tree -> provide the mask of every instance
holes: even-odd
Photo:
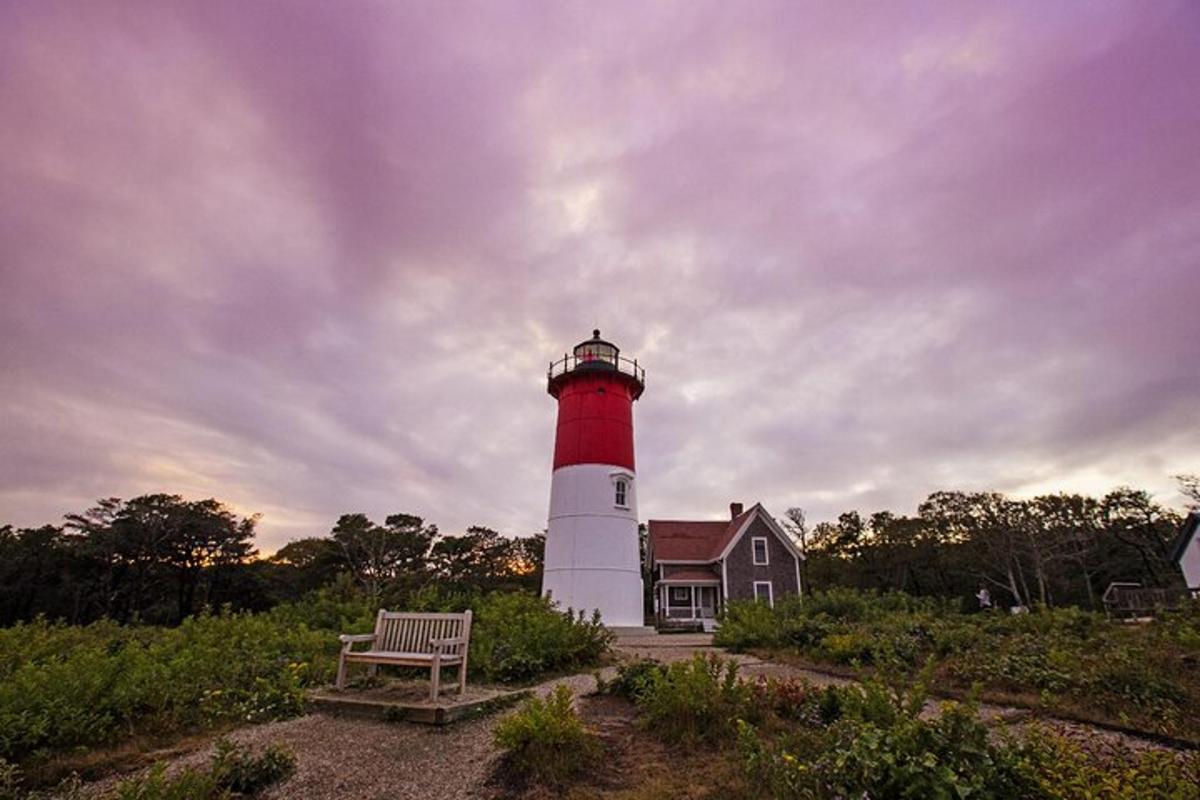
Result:
[[[1031,505],[1039,527],[1049,542],[1048,558],[1052,561],[1064,561],[1079,570],[1089,608],[1096,609],[1094,578],[1101,566],[1101,535],[1100,504],[1095,499],[1081,495],[1061,493],[1034,498]]]
[[[278,586],[283,597],[294,599],[305,593],[332,583],[340,572],[346,570],[348,566],[343,549],[336,540],[326,537],[310,537],[296,540],[288,543],[269,558],[268,562],[273,568],[274,581]]]
[[[384,525],[377,525],[361,513],[341,516],[332,531],[333,539],[339,544],[352,573],[371,597],[377,600],[385,585],[403,575],[416,576],[426,574],[431,546],[437,534],[436,525],[426,525],[421,517],[405,514],[397,514],[387,517]]]
[[[256,554],[252,542],[258,517],[239,518],[215,498],[187,502],[180,495],[160,494],[141,495],[126,502],[114,497],[100,500],[91,510],[66,516],[67,543],[80,573],[75,580],[86,600],[77,603],[84,617],[106,616],[123,621],[139,618],[151,621],[180,621],[203,606],[246,597],[245,584],[234,591],[232,581],[246,572],[247,564]]]
[[[1168,586],[1179,583],[1180,578],[1171,561],[1170,544],[1182,520],[1179,515],[1155,503],[1148,492],[1122,486],[1106,495],[1101,502],[1100,509],[1106,533],[1136,554],[1144,569],[1145,581],[1157,586]]]
[[[1178,483],[1180,493],[1187,498],[1190,510],[1195,511],[1200,511],[1200,474],[1179,474],[1172,477]]]
[[[38,613],[48,613],[57,616],[69,614],[69,587],[64,587],[65,566],[70,556],[62,529],[48,525],[37,528],[16,529],[7,525],[0,528],[0,624],[8,625],[31,617]]]
[[[1018,509],[1014,503],[1000,494],[992,492],[934,492],[919,506],[918,513],[937,529],[942,541],[959,544],[974,551],[968,561],[976,578],[1008,592],[1016,604],[1029,605],[1031,598],[1022,567]]]
[[[544,547],[544,535],[523,538],[502,536],[491,528],[471,526],[464,535],[442,537],[434,543],[430,559],[437,576],[444,581],[462,587],[469,587],[486,591],[506,587],[530,583],[531,575],[535,581],[540,570]]]
[[[801,562],[802,578],[802,588],[807,591],[809,587],[808,546],[809,534],[805,509],[798,507],[791,507],[786,510],[783,525],[785,529],[798,544],[800,552],[804,557]]]

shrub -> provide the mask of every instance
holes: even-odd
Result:
[[[760,602],[735,600],[729,602],[720,614],[719,625],[714,635],[714,645],[725,647],[735,652],[741,652],[754,647],[773,647],[782,644],[782,634],[776,614],[772,608]]]
[[[854,664],[869,664],[873,662],[874,642],[862,634],[855,632],[831,634],[822,639],[815,651],[824,660],[839,664],[849,665]]]
[[[752,702],[753,693],[749,686],[737,678],[737,662],[723,660],[717,656],[696,653],[691,660],[673,663],[664,669],[646,672],[646,683],[635,698],[644,723],[664,739],[671,742],[717,741],[732,735],[737,719],[756,717]]]
[[[20,789],[21,773],[19,767],[0,758],[0,800],[19,800],[23,795]]]
[[[657,679],[665,672],[665,668],[657,661],[650,659],[641,659],[619,665],[616,678],[603,685],[603,689],[608,693],[623,697],[636,703],[640,698],[653,688]]]
[[[927,720],[919,716],[925,694],[918,684],[907,692],[896,692],[878,683],[837,689],[843,717],[826,729],[794,731],[772,740],[763,738],[752,725],[741,720],[738,727],[738,750],[748,778],[769,798],[892,797],[1026,797],[1030,780],[1023,770],[1020,755],[1003,744],[992,743],[973,706],[948,703],[936,718]]]
[[[1139,800],[1146,797],[1161,800],[1195,800],[1200,791],[1200,752],[1176,753],[1159,750],[1149,750],[1127,754],[1123,759],[1101,759],[1087,753],[1064,737],[1043,728],[1033,728],[1017,747],[1037,787],[1030,795],[1049,800],[1074,800],[1081,797],[1090,800]]]
[[[826,725],[841,717],[841,691],[835,686],[817,687],[803,679],[790,678],[780,679],[769,677],[752,684],[752,706],[762,712],[772,714],[781,719],[810,726]]]
[[[186,767],[169,776],[165,764],[160,762],[143,775],[124,780],[104,796],[104,800],[225,800],[232,797],[247,797],[254,796],[289,777],[295,770],[295,759],[290,753],[276,746],[270,746],[257,756],[225,740],[218,740],[213,758],[207,768]]]
[[[125,780],[104,796],[104,800],[226,800],[231,794],[220,789],[215,778],[211,772],[194,768],[184,768],[171,777],[166,774],[166,764],[158,763],[143,775]]]
[[[295,758],[291,753],[276,745],[268,746],[260,755],[253,755],[224,739],[217,742],[211,770],[219,786],[236,795],[254,795],[290,776],[295,770]]]
[[[598,614],[586,620],[582,613],[561,612],[554,607],[549,599],[526,593],[492,594],[479,601],[475,608],[477,624],[472,628],[471,655],[472,670],[486,680],[525,681],[549,671],[583,668],[597,664],[608,650],[613,634],[601,625]]]
[[[584,726],[574,709],[572,691],[561,684],[545,698],[531,697],[521,708],[498,723],[495,732],[495,741],[503,751],[506,764],[521,780],[548,786],[560,786],[588,767],[599,755],[599,739]]]

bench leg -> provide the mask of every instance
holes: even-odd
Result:
[[[465,694],[467,679],[467,661],[465,655],[459,667],[459,695]]]
[[[440,686],[440,670],[441,666],[439,657],[435,655],[431,668],[431,700],[437,702]]]
[[[339,691],[344,689],[346,673],[346,664],[345,655],[343,652],[339,657],[339,662],[335,684],[335,686]]]
[[[373,678],[377,676],[379,667],[377,664],[369,664],[367,671],[368,676]]]

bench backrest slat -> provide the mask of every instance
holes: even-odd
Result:
[[[424,613],[390,612],[381,609],[377,617],[374,649],[389,652],[432,653],[431,640],[469,636],[470,613]],[[460,645],[445,649],[446,654],[460,654],[464,648]]]

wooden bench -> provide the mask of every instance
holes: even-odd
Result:
[[[457,665],[459,672],[459,694],[465,692],[472,612],[456,613],[408,613],[379,610],[374,634],[338,636],[342,644],[336,683],[337,690],[344,688],[347,667],[350,662],[368,664],[369,674],[375,674],[379,665],[426,667],[431,669],[431,699],[436,700],[439,692],[441,667]],[[362,643],[370,643],[370,649],[355,651],[353,646]]]

